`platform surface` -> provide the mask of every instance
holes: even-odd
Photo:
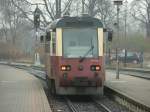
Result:
[[[0,112],[51,112],[51,110],[46,96],[41,83],[40,80],[28,73],[28,72],[3,65],[0,65]]]
[[[107,71],[106,72],[106,80],[105,85],[111,88],[116,90],[117,91],[122,93],[127,96],[128,96],[133,99],[149,107],[150,107],[150,80],[140,78],[132,76],[120,74],[120,78],[118,79],[116,79],[116,74],[115,72]]]

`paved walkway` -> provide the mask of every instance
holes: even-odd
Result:
[[[0,112],[51,112],[51,110],[46,96],[42,86],[39,80],[25,71],[13,68],[8,66],[0,65]]]
[[[119,91],[124,94],[141,103],[149,107],[150,107],[150,80],[146,80],[144,79],[131,76],[125,75],[120,74],[120,79],[118,80],[115,79],[116,75],[116,73],[114,72],[107,71],[106,74],[106,81],[105,85],[110,87],[118,91]]]

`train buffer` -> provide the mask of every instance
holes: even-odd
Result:
[[[41,83],[40,84],[40,80],[33,76],[29,74],[25,71],[13,68],[8,66],[2,65],[0,65],[0,112],[51,112],[51,110],[48,101]]]
[[[145,79],[141,78],[128,75],[126,75],[120,74],[120,78],[118,79],[116,79],[116,73],[111,71],[107,71],[106,73],[106,77],[105,86],[119,93],[120,94],[129,98],[136,102],[140,103],[138,104],[144,105],[144,106],[149,108],[150,110],[150,80]]]

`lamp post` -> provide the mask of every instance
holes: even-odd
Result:
[[[35,65],[40,65],[39,56],[37,49],[38,49],[38,36],[39,34],[38,29],[40,26],[40,16],[42,13],[42,12],[38,7],[38,5],[44,5],[42,4],[33,4],[31,5],[36,5],[36,8],[34,12],[34,21],[35,35],[36,37],[35,42],[36,40],[35,45],[35,60],[34,58],[35,62]]]
[[[118,6],[117,7],[117,36],[119,42],[119,13],[120,9],[119,6],[122,5],[122,0],[114,0],[114,5]],[[117,56],[117,60],[116,73],[116,79],[119,79],[119,61],[118,52],[118,48],[116,48]],[[119,43],[118,46],[116,47],[119,47]]]

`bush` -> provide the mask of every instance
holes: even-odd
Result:
[[[12,44],[4,43],[1,42],[0,45],[0,59],[5,59],[3,60],[12,59],[13,60],[21,58],[23,55],[23,53],[17,48],[13,45]]]

